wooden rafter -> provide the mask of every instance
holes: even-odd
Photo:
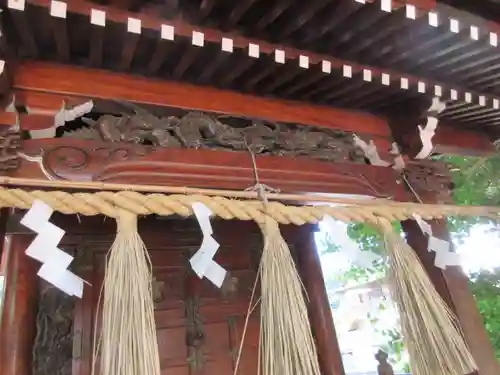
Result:
[[[206,42],[221,43],[222,38],[228,38],[233,40],[234,48],[246,50],[250,43],[259,45],[260,53],[270,55],[274,54],[276,50],[284,50],[287,60],[297,60],[302,56],[308,56],[310,64],[320,64],[324,61],[328,61],[334,69],[347,65],[351,66],[354,72],[359,72],[366,69],[371,71],[374,81],[380,80],[383,73],[388,74],[393,81],[405,77],[411,85],[420,82],[425,84],[428,92],[433,91],[434,86],[453,88],[460,93],[467,92],[479,96],[483,96],[481,92],[476,92],[459,87],[443,84],[432,79],[407,74],[389,69],[382,69],[372,66],[338,58],[334,56],[305,51],[286,45],[269,43],[262,40],[258,40],[231,33],[194,25],[180,18],[169,20],[164,20],[150,13],[133,13],[123,9],[103,6],[83,0],[74,0],[68,3],[68,12],[89,16],[92,9],[98,9],[106,12],[106,21],[126,24],[130,18],[140,18],[142,28],[159,31],[164,24],[174,26],[176,36],[191,38],[193,30],[202,32]],[[26,0],[28,4],[49,8],[52,0]],[[422,1],[415,5],[428,10],[433,9],[435,1]],[[121,65],[128,66],[130,60],[129,49],[123,51],[125,58]],[[403,5],[403,2],[395,2],[394,7]],[[154,71],[157,64],[153,64],[150,70]]]
[[[115,7],[128,10],[132,10],[139,6],[141,2],[140,0],[111,0],[110,4]]]

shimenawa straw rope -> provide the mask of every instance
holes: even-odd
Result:
[[[400,313],[400,318],[404,342],[409,352],[410,362],[412,373],[416,375],[462,375],[472,373],[477,367],[464,340],[456,318],[436,290],[414,251],[401,237],[393,231],[391,223],[386,220],[381,220],[377,226],[384,235],[387,250],[389,254],[390,264],[392,297],[396,304]]]
[[[9,207],[29,209],[35,200],[42,200],[56,211],[66,214],[80,214],[88,216],[103,214],[110,217],[117,217],[117,212],[121,209],[137,215],[157,214],[161,216],[178,215],[186,217],[193,214],[192,204],[198,202],[205,204],[215,215],[223,219],[252,220],[259,223],[264,223],[266,216],[271,217],[280,224],[289,224],[302,225],[306,223],[317,223],[326,215],[345,222],[377,222],[378,218],[384,218],[391,221],[402,221],[418,215],[424,219],[441,218],[449,216],[484,216],[498,220],[500,216],[500,207],[486,206],[469,206],[435,205],[408,203],[367,204],[366,200],[351,200],[350,206],[334,207],[325,205],[319,206],[297,206],[285,205],[279,202],[270,202],[265,206],[262,201],[228,199],[220,196],[143,194],[130,191],[113,192],[103,191],[92,193],[70,193],[62,191],[47,191],[0,188],[0,208]]]
[[[124,210],[118,212],[117,225],[118,230],[116,238],[109,252],[107,262],[103,286],[102,313],[102,326],[98,343],[94,343],[94,358],[96,358],[100,348],[100,364],[99,373],[103,375],[136,375],[140,374],[155,375],[160,375],[160,365],[154,315],[154,305],[152,293],[152,279],[151,262],[147,251],[137,231],[137,216]],[[91,372],[95,373],[95,363]]]
[[[264,248],[260,265],[261,285],[261,324],[260,349],[263,375],[299,374],[304,375],[320,375],[316,346],[312,333],[302,284],[289,249],[280,232],[277,222],[268,216],[266,222],[260,225],[264,238]]]
[[[259,353],[258,371],[266,375],[298,374],[305,375],[319,375],[320,372],[315,342],[311,330],[303,287],[288,246],[282,236],[277,221],[270,216],[266,215],[264,221],[259,223],[264,239],[264,245],[259,268],[261,291]],[[271,188],[260,183],[254,153],[249,149],[252,159],[256,185],[252,188],[258,191],[266,213],[272,209],[265,195]]]
[[[430,205],[373,200],[340,200],[349,206],[340,207],[320,206],[289,206],[276,202],[228,199],[223,196],[249,198],[253,192],[234,193],[207,189],[193,189],[198,192],[204,191],[206,195],[181,195],[143,194],[131,191],[84,193],[69,193],[61,191],[33,191],[0,188],[0,207],[30,208],[35,199],[40,199],[57,211],[68,214],[98,215],[103,214],[120,220],[127,216],[133,218],[134,226],[131,237],[121,236],[119,232],[111,253],[128,254],[117,249],[128,247],[127,240],[131,242],[132,254],[126,255],[137,261],[145,250],[136,229],[137,215],[153,214],[190,216],[193,212],[191,206],[195,201],[205,204],[218,216],[224,219],[254,220],[260,225],[265,237],[265,252],[262,263],[267,263],[266,272],[260,270],[262,285],[283,285],[287,287],[285,293],[276,293],[273,287],[263,287],[267,294],[262,303],[266,311],[261,316],[263,328],[261,339],[273,345],[263,345],[261,353],[265,375],[272,375],[293,372],[318,374],[317,361],[300,282],[287,247],[279,231],[278,223],[299,225],[318,222],[326,215],[345,221],[367,222],[378,224],[411,218],[416,214],[424,219],[439,218],[453,215],[490,217],[499,220],[500,207],[472,207],[441,205]],[[100,360],[105,375],[124,374],[146,373],[155,375],[159,373],[158,356],[152,304],[150,265],[146,254],[146,265],[137,277],[144,281],[132,287],[129,300],[142,301],[142,312],[137,311],[131,316],[143,327],[142,334],[126,331],[127,338],[138,334],[135,338],[149,343],[142,347],[147,353],[138,361],[131,363],[124,362],[124,353],[138,352],[136,346],[127,346],[131,341],[125,341],[114,355],[106,354]],[[434,333],[425,330],[429,325],[423,324],[423,330],[408,344],[414,360],[413,365],[417,375],[459,374],[461,370],[475,368],[457,328],[453,332],[453,318],[440,311],[439,323],[444,323],[452,343],[448,344],[444,336],[437,340]],[[102,317],[109,324],[121,323],[106,331],[103,326],[102,346],[110,348],[110,342],[121,342],[124,332],[119,334],[125,323],[126,309],[113,294],[104,298],[104,304],[117,304]],[[115,272],[120,277],[126,269],[130,268],[130,259],[124,257],[107,271],[110,278]],[[425,349],[437,348],[458,361],[458,365],[448,361],[441,355],[432,357]],[[405,337],[410,338],[417,324],[412,319],[423,319],[415,316],[404,323]],[[392,259],[399,259],[400,251],[393,237],[387,236]],[[425,298],[417,300],[409,287],[406,291],[408,300],[416,304],[412,311],[419,310],[421,301],[426,302]],[[296,195],[295,200],[317,202],[323,198]],[[420,272],[420,265],[418,278],[425,276],[424,286],[428,285],[437,294],[424,271]],[[401,287],[395,299],[401,307],[405,305]],[[119,320],[110,319],[110,311],[119,311]],[[282,311],[282,317],[275,316],[275,311]],[[299,330],[294,321],[302,322]],[[417,343],[417,349],[411,349],[412,343]],[[274,199],[279,199],[280,194],[272,194]],[[171,188],[187,192],[187,188]],[[267,308],[267,306],[277,306],[282,308]],[[462,356],[456,354],[457,347]],[[127,281],[132,280],[127,273]],[[285,194],[283,198],[292,199]],[[305,353],[305,358],[298,354]]]

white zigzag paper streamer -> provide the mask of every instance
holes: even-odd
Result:
[[[353,138],[354,144],[362,150],[365,156],[369,161],[371,165],[387,167],[392,166],[393,169],[399,170],[403,170],[405,167],[405,163],[403,158],[400,152],[398,144],[395,142],[392,143],[390,153],[394,158],[394,163],[392,164],[382,159],[379,154],[376,146],[373,140],[371,140],[367,143],[355,134],[353,134]]]
[[[61,126],[68,122],[72,121],[88,113],[93,109],[94,105],[93,101],[91,100],[76,106],[70,109],[66,109],[65,103],[63,101],[61,108],[58,112],[54,117],[54,124],[49,128],[37,130],[31,130],[29,131],[31,139],[55,138],[56,133],[56,129]]]
[[[430,156],[434,147],[432,140],[435,134],[436,128],[437,130],[438,120],[435,116],[429,115],[427,117],[427,121],[425,127],[418,125],[419,133],[421,140],[422,144],[422,148],[420,152],[415,156],[415,159],[424,159]],[[431,107],[426,111],[431,114],[434,113],[438,114],[442,112],[446,107],[446,103],[440,101],[439,97],[433,97]]]
[[[220,288],[224,280],[227,271],[212,259],[214,257],[219,247],[218,242],[212,237],[213,231],[210,221],[211,211],[208,207],[201,203],[197,202],[192,205],[193,210],[203,234],[203,239],[200,249],[191,257],[190,262],[192,268],[200,278],[206,277],[208,279],[215,285]]]
[[[94,105],[93,101],[91,100],[76,106],[70,109],[65,109],[65,103],[63,102],[62,106],[59,112],[55,116],[55,127],[61,126],[68,122],[72,121],[88,113],[93,109]]]
[[[451,244],[447,241],[438,238],[433,235],[432,231],[432,227],[418,215],[414,215],[414,218],[418,224],[422,231],[428,238],[428,251],[434,251],[436,254],[434,263],[437,268],[444,269],[449,266],[460,266],[460,259],[459,254],[451,251]]]
[[[34,240],[26,250],[25,254],[43,263],[37,275],[61,290],[70,295],[82,298],[83,292],[83,280],[71,272],[67,269],[74,258],[57,247],[65,233],[62,229],[52,224],[49,220],[53,212],[52,208],[41,201],[35,200],[31,208],[21,220],[21,224],[25,226],[38,234]]]
[[[391,164],[381,159],[376,146],[373,140],[370,140],[368,144],[354,133],[353,138],[354,144],[360,148],[364,153],[366,157],[370,162],[371,165],[382,166],[386,167]]]
[[[400,171],[404,169],[406,165],[402,155],[401,154],[398,144],[394,141],[391,145],[390,155],[391,154],[394,158],[394,163],[393,168],[396,170],[400,170]]]
[[[373,267],[373,262],[380,260],[379,256],[371,252],[365,251],[361,251],[357,245],[349,238],[346,231],[331,216],[325,215],[323,218],[324,227],[332,239],[339,245],[340,251],[342,253],[355,265],[362,268],[369,268]]]

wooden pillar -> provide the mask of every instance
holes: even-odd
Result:
[[[476,301],[468,286],[468,278],[461,267],[448,267],[444,271],[434,265],[435,254],[427,250],[428,240],[415,221],[409,220],[402,223],[408,244],[414,249],[438,292],[456,315],[464,334],[465,339],[478,366],[480,375],[500,375],[500,365],[497,361],[493,347],[484,326],[484,322],[478,309]],[[431,168],[428,163],[422,163],[408,172],[407,179],[415,192],[424,203],[451,203],[451,179],[437,163]],[[433,234],[437,237],[451,242],[450,234],[445,220],[433,220],[428,222],[432,225]]]
[[[316,247],[314,233],[316,230],[315,226],[305,225],[298,228],[294,227],[296,240],[294,243],[297,257],[298,269],[304,286],[309,298],[309,315],[313,333],[315,338],[318,352],[320,367],[323,375],[344,375],[344,370],[339,346],[333,320],[332,311],[328,299],[319,256]]]
[[[428,239],[414,220],[408,220],[401,223],[406,236],[406,241],[415,251],[428,274],[436,289],[441,296],[451,309],[455,312],[455,306],[449,292],[447,282],[441,269],[435,266],[434,263],[435,253],[428,251]],[[431,225],[435,236],[442,239],[447,239],[449,235],[444,235],[447,231],[446,224],[443,220],[431,220],[433,221],[428,221]]]
[[[429,275],[437,291],[457,316],[465,338],[471,352],[479,368],[479,375],[500,375],[500,365],[497,361],[493,347],[484,326],[484,322],[477,306],[476,301],[469,288],[467,276],[460,267],[448,267],[444,271],[434,266],[434,254],[427,251],[427,239],[413,220],[402,223],[408,242],[416,252]],[[435,236],[442,239],[451,240],[445,220],[434,220],[430,222]]]
[[[24,252],[33,239],[32,235],[10,235],[5,238],[5,251],[8,251],[5,284],[4,303],[2,311],[0,333],[0,375],[30,375],[32,371],[32,357],[33,343],[36,331],[37,298],[38,294],[37,287],[37,274],[38,264],[32,259],[26,256]]]

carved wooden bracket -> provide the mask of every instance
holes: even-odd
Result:
[[[212,150],[178,149],[171,149],[129,144],[116,144],[108,142],[95,142],[57,138],[59,139],[32,140],[24,142],[24,153],[33,156],[42,155],[37,158],[38,162],[23,160],[21,168],[10,175],[14,177],[40,178],[60,180],[89,181],[102,181],[120,183],[184,186],[212,188],[244,189],[255,184],[252,161],[249,152],[228,152]],[[257,155],[257,166],[261,182],[287,192],[308,192],[358,194],[405,199],[404,188],[397,183],[398,173],[389,168],[343,163],[329,163],[298,157],[293,158]]]
[[[453,199],[452,195],[454,186],[448,164],[433,160],[422,160],[420,161],[412,161],[407,164],[405,172],[406,181],[410,185],[408,190],[413,190],[420,198],[423,202],[452,203]]]

